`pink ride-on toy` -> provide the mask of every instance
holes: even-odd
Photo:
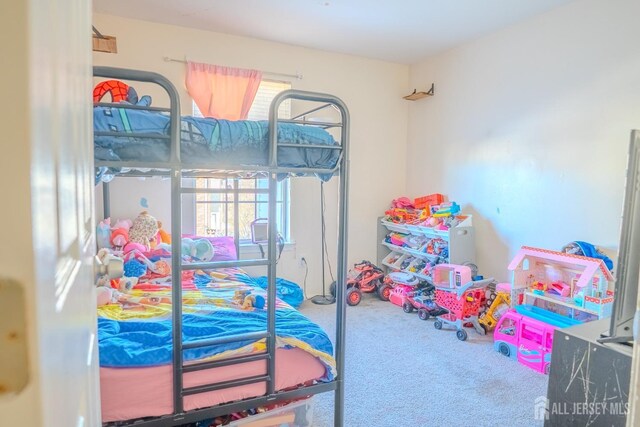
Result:
[[[418,279],[411,274],[403,272],[391,272],[385,278],[385,283],[390,285],[391,287],[390,293],[388,298],[391,303],[402,307],[404,303],[406,295],[412,292],[420,283]]]

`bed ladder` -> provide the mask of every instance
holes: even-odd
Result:
[[[275,221],[269,221],[268,229],[269,241],[266,259],[254,259],[226,261],[217,261],[194,263],[183,263],[180,239],[172,239],[172,283],[181,283],[182,271],[241,267],[268,266],[268,285],[266,306],[267,312],[267,323],[265,331],[238,334],[212,339],[188,342],[183,342],[182,332],[182,286],[172,286],[173,300],[181,303],[173,303],[173,326],[174,411],[176,415],[184,413],[184,397],[191,395],[262,382],[266,383],[266,398],[275,394],[275,318],[276,290],[275,286],[277,251],[277,231]],[[242,341],[256,341],[266,339],[267,348],[264,353],[243,355],[217,360],[184,364],[184,351],[194,349]],[[221,367],[253,362],[267,360],[266,370],[264,374],[188,387],[184,387],[184,374]],[[217,189],[182,187],[182,171],[175,168],[172,172],[172,232],[174,236],[182,234],[181,223],[182,196],[186,194],[213,193],[220,191]],[[277,187],[277,177],[275,173],[270,173],[268,191],[269,217],[276,218]],[[235,220],[234,235],[236,239],[236,251],[238,248],[239,225]],[[238,216],[238,204],[234,203],[236,219]]]

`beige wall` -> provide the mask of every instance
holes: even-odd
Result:
[[[425,87],[432,82],[436,82],[436,96],[410,105],[408,146],[407,189],[412,196],[435,191],[446,193],[473,214],[477,232],[478,261],[482,272],[500,279],[507,279],[507,264],[521,244],[558,249],[571,240],[586,240],[615,252],[618,243],[627,151],[631,128],[640,128],[640,28],[637,18],[640,14],[640,3],[634,0],[586,0],[576,2],[447,52],[411,67],[411,87]]]
[[[387,207],[390,200],[405,192],[405,176],[408,105],[401,97],[408,89],[408,66],[216,33],[95,14],[93,23],[105,34],[117,36],[118,54],[94,53],[94,64],[155,71],[169,78],[177,87],[180,93],[183,113],[191,112],[191,101],[184,88],[184,64],[163,61],[163,57],[184,58],[216,64],[289,73],[303,73],[304,79],[292,81],[293,88],[329,93],[340,97],[349,108],[351,116],[351,184],[349,234],[349,263],[364,259],[376,260],[376,219]],[[278,266],[279,275],[301,283],[305,272],[298,259],[304,255],[310,268],[307,284],[309,296],[318,293],[321,288],[319,193],[319,180],[302,177],[293,181],[291,204],[292,213],[291,234],[296,243],[295,250],[285,252]],[[336,216],[336,179],[327,186],[327,215],[328,245],[333,260],[335,256]],[[166,187],[167,198],[148,200],[161,219],[168,211],[168,185],[156,182],[154,194]],[[114,205],[114,215],[140,211],[137,193],[121,211]],[[134,184],[114,185],[114,191],[141,192],[135,188],[145,183],[135,182]],[[159,206],[166,199],[167,207]],[[335,273],[335,260],[332,264]]]

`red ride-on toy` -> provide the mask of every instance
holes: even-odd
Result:
[[[371,293],[375,291],[381,300],[389,301],[390,292],[392,287],[390,283],[385,282],[384,277],[384,273],[379,267],[368,261],[363,260],[359,263],[355,264],[353,269],[349,271],[347,279],[347,287],[346,296],[347,304],[351,306],[357,305],[361,302],[363,292]],[[332,296],[336,297],[336,281],[330,284],[330,291]]]

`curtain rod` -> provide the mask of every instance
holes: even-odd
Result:
[[[267,74],[268,75],[285,77],[294,78],[299,80],[303,80],[303,75],[301,73],[291,74],[276,72],[266,71],[262,71],[263,74]],[[187,63],[187,60],[181,59],[172,58],[167,56],[164,56],[163,58],[165,62],[170,62]]]

